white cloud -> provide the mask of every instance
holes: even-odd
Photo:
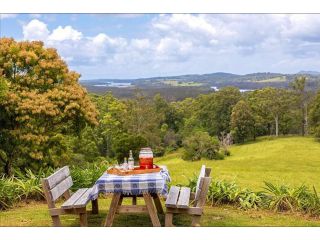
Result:
[[[45,40],[48,38],[49,32],[49,31],[46,24],[36,19],[33,19],[27,24],[23,26],[23,33],[24,39],[29,40]]]
[[[319,58],[320,54],[320,15],[256,14],[175,14],[171,15],[163,14],[154,17],[148,24],[146,28],[133,37],[115,36],[107,32],[101,31],[92,37],[75,29],[71,26],[60,26],[50,32],[45,23],[35,19],[23,27],[24,39],[40,39],[45,41],[48,46],[57,48],[60,54],[66,61],[86,78],[101,77],[115,77],[119,78],[140,77],[223,71],[242,73],[258,71],[273,71],[278,72],[282,69],[288,72],[296,72],[303,68],[309,70],[320,68]]]
[[[70,40],[75,41],[79,40],[83,37],[82,33],[74,29],[70,26],[64,26],[66,27],[59,26],[59,27],[53,30],[48,39],[48,40],[55,41],[59,41]]]

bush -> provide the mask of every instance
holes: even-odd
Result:
[[[14,179],[13,177],[9,178],[1,177],[0,182],[0,210],[3,210],[11,207],[15,205],[14,204],[20,200],[20,194],[19,189],[17,189],[15,185]]]
[[[223,180],[212,180],[211,184],[210,184],[207,196],[207,200],[211,205],[230,204],[237,206],[242,210],[263,208],[272,210],[276,212],[291,211],[298,211],[319,216],[320,214],[320,199],[315,188],[311,192],[305,185],[295,188],[291,188],[285,185],[275,185],[271,183],[265,182],[265,191],[256,192],[249,189],[242,189],[234,182],[230,182]],[[196,192],[197,176],[193,174],[193,177],[189,178],[187,186],[190,187],[192,192]]]
[[[183,141],[184,152],[182,157],[186,160],[200,160],[201,158],[214,159],[222,159],[222,155],[219,152],[219,141],[215,138],[211,137],[207,132],[198,131],[193,134],[192,134]]]
[[[86,163],[88,164],[81,166],[83,167],[75,166],[71,166],[70,170],[72,179],[73,179],[73,185],[71,189],[72,191],[76,190],[80,188],[89,188],[93,186],[98,178],[106,171],[110,163],[107,161],[102,161],[98,163]]]

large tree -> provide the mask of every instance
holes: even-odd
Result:
[[[9,38],[0,38],[0,77],[4,79],[8,84],[8,89],[5,98],[0,105],[1,118],[0,143],[3,147],[6,156],[1,160],[4,162],[4,169],[6,174],[10,174],[13,163],[21,167],[33,165],[41,166],[49,164],[54,165],[52,161],[52,148],[60,145],[61,134],[68,134],[79,133],[87,124],[92,125],[97,125],[97,111],[87,95],[86,90],[79,85],[78,80],[80,76],[78,73],[69,70],[67,65],[53,48],[46,48],[42,42],[38,41],[27,41],[17,42],[13,39]]]
[[[307,84],[307,78],[304,76],[298,76],[291,84],[291,86],[297,98],[297,104],[301,111],[302,116],[301,121],[301,136],[308,135],[308,106],[310,102],[312,95],[308,92],[306,88]]]
[[[240,100],[234,107],[232,111],[231,118],[231,131],[234,138],[236,142],[238,142],[243,143],[244,141],[254,137],[255,126],[254,117],[252,111],[250,107],[244,100]]]
[[[198,100],[199,104],[199,108],[198,117],[201,122],[204,129],[210,133],[210,135],[215,135],[219,136],[223,132],[230,132],[230,122],[232,109],[241,98],[241,94],[238,88],[232,87],[226,87],[215,93],[200,96]]]
[[[277,137],[279,135],[279,131],[280,121],[287,112],[289,111],[292,104],[292,99],[288,91],[283,89],[280,89],[269,87],[260,89],[250,93],[248,98],[252,109],[255,115],[255,119],[257,126],[266,125],[269,130],[271,135],[271,128],[268,126],[274,126],[274,133]]]

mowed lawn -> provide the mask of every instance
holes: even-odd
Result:
[[[213,227],[218,226],[222,227],[227,226],[320,226],[320,219],[303,215],[296,213],[275,213],[271,211],[254,210],[244,211],[232,206],[214,206],[216,207],[205,206],[205,213],[201,219],[201,226],[207,227],[209,226]],[[48,214],[48,209],[45,202],[32,202],[28,204],[22,203],[16,208],[6,211],[0,212],[0,226],[51,226],[51,219]],[[152,226],[150,218],[147,214],[117,214],[115,218],[113,226],[118,227],[150,227]],[[99,205],[100,211],[98,215],[93,215],[89,213],[88,218],[88,227],[100,227],[104,223],[111,200],[111,198],[101,199],[99,201]],[[80,227],[79,218],[75,215],[62,215],[61,220],[62,226],[67,227]],[[186,215],[179,215],[174,217],[173,223],[177,226],[190,226],[192,219]],[[162,226],[164,226],[164,215],[158,215]],[[125,200],[124,204],[129,204],[131,203]],[[88,210],[92,210],[90,204],[88,206]]]
[[[219,161],[209,160],[204,160],[193,162],[181,160],[181,151],[154,160],[159,165],[166,165],[170,172],[172,178],[173,184],[187,184],[187,177],[197,174],[202,164],[205,164],[213,169],[212,176],[218,179],[234,180],[242,187],[257,190],[261,190],[263,186],[263,181],[268,181],[281,184],[283,183],[292,186],[297,186],[304,183],[309,186],[315,185],[320,191],[320,143],[312,138],[296,137],[283,137],[276,139],[262,138],[255,142],[239,145],[232,146],[231,151],[231,156]],[[276,213],[266,210],[253,210],[245,211],[233,206],[205,206],[205,214],[201,220],[201,226],[320,226],[320,221],[319,217],[311,217],[297,213]],[[7,211],[0,211],[0,226],[51,226],[51,220],[48,214],[47,206],[45,202],[32,202],[28,204],[22,202],[19,206]],[[126,215],[122,214],[115,217],[114,226],[152,226],[149,217],[145,214],[136,214]],[[89,215],[88,220],[89,226],[101,226],[107,214],[110,203],[110,197],[103,199],[99,199],[100,215]],[[71,215],[61,216],[63,226],[79,226],[79,222],[78,217]],[[181,215],[174,218],[174,223],[178,226],[189,226],[191,222],[191,218],[187,216]],[[160,215],[160,221],[164,226],[164,216]]]
[[[253,190],[262,190],[265,180],[277,184],[287,184],[293,187],[298,185],[305,184],[312,188],[313,184],[320,192],[320,143],[313,138],[305,137],[281,137],[279,138],[261,138],[254,142],[241,145],[235,145],[231,147],[231,156],[227,157],[223,160],[204,160],[191,162],[182,160],[180,151],[157,159],[156,162],[159,165],[166,165],[170,171],[173,183],[187,184],[188,177],[192,177],[195,172],[197,174],[202,164],[212,168],[212,177],[218,179],[225,179],[230,181],[234,181],[244,188],[249,188]]]

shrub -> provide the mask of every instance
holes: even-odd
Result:
[[[16,202],[20,200],[20,193],[18,189],[16,188],[13,177],[9,178],[5,178],[3,175],[0,180],[0,210],[3,210],[12,207]]]
[[[183,155],[183,159],[188,160],[200,160],[201,158],[214,159],[222,159],[222,157],[220,153],[219,152],[219,143],[217,139],[210,136],[207,132],[197,131],[193,134],[192,134],[183,141],[184,152]]]
[[[81,167],[75,166],[71,166],[70,170],[73,181],[73,185],[71,189],[72,190],[76,190],[80,188],[89,188],[93,186],[98,178],[99,178],[108,167],[110,163],[106,161],[102,161],[102,162],[90,164],[89,163]]]
[[[266,187],[263,188],[267,191],[265,194],[265,202],[268,208],[275,211],[289,211],[287,210],[293,211],[297,209],[301,206],[302,201],[306,200],[309,194],[308,188],[304,185],[299,186],[301,187],[295,188],[291,188],[285,185],[278,185],[278,186],[268,182],[265,182]]]

